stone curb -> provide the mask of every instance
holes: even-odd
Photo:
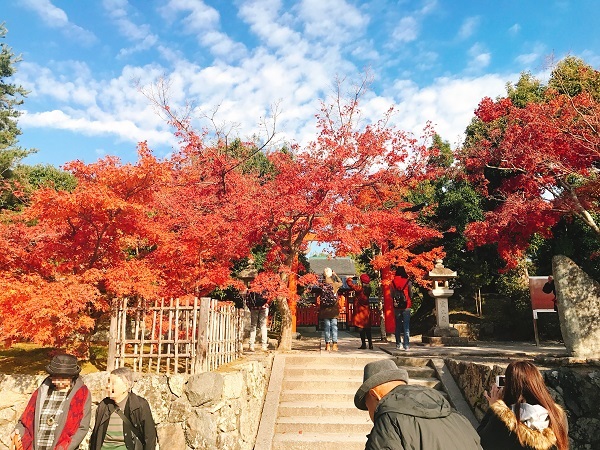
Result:
[[[275,433],[275,429],[278,412],[279,401],[283,383],[285,363],[285,354],[276,353],[271,370],[271,373],[263,408],[262,414],[254,448],[254,450],[271,450],[273,440]]]
[[[442,359],[436,358],[432,358],[431,361],[445,390],[448,394],[449,400],[453,407],[460,413],[467,418],[475,429],[478,427],[479,423],[467,402],[466,401],[460,389]]]

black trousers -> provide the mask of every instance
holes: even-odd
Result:
[[[360,336],[362,344],[365,345],[366,341],[367,338],[368,340],[369,345],[372,345],[372,338],[371,327],[367,327],[369,328],[361,328],[359,334],[360,332]]]

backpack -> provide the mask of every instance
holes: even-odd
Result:
[[[261,308],[267,303],[267,299],[262,295],[258,293],[254,292],[249,292],[246,298],[246,303],[249,309],[257,309]]]
[[[335,305],[338,301],[337,296],[334,292],[332,286],[324,282],[321,286],[322,292],[320,296],[320,302],[323,307],[330,307]]]
[[[395,285],[392,281],[393,290],[392,288],[392,295],[393,305],[395,309],[406,309],[408,302],[404,290],[408,284],[408,279],[403,289],[398,289]]]

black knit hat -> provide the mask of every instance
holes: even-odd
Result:
[[[49,365],[46,366],[46,370],[50,376],[57,376],[74,377],[79,375],[81,368],[77,363],[77,359],[75,356],[67,354],[62,354],[60,355],[55,355],[52,359]]]

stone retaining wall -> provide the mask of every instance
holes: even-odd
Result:
[[[163,450],[215,449],[232,450],[251,450],[254,445],[266,392],[273,356],[265,355],[264,359],[248,360],[244,358],[220,368],[216,371],[191,376],[177,375],[144,375],[136,381],[133,391],[148,400],[158,429],[159,441]],[[10,375],[0,375],[0,450],[8,450],[8,439],[31,394],[46,376]],[[86,448],[95,414],[96,405],[106,394],[108,372],[101,372],[82,376],[92,395],[92,424],[81,448]]]
[[[543,364],[550,368],[542,371],[546,383],[555,401],[567,411],[569,426],[570,450],[591,450],[600,448],[600,389],[600,365],[594,361],[586,364],[571,364],[567,358],[553,361],[544,360]],[[495,382],[495,376],[504,373],[506,365],[483,364],[447,359],[445,363],[460,388],[478,420],[482,418],[489,405],[482,394]]]

